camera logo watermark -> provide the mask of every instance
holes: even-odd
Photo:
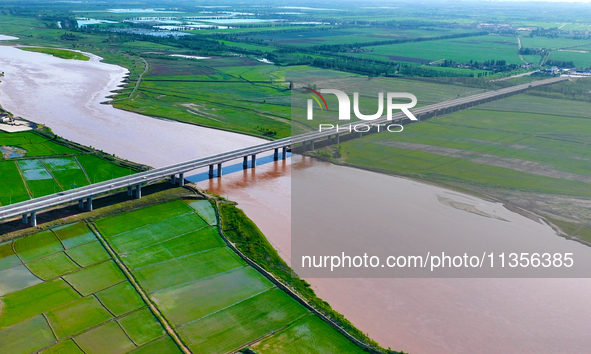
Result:
[[[339,120],[351,120],[351,105],[349,96],[343,91],[335,89],[321,89],[320,92],[310,88],[304,87],[312,98],[307,100],[307,120],[313,120],[313,102],[317,102],[322,111],[325,107],[328,112],[328,106],[322,94],[333,94],[338,98]],[[417,103],[417,97],[411,93],[399,92],[388,92],[386,96],[387,120],[391,122],[394,109],[400,109],[411,121],[418,121],[418,119],[411,113],[409,109],[414,107]],[[379,92],[378,97],[378,108],[376,114],[366,115],[361,113],[359,107],[359,92],[353,92],[353,110],[356,117],[361,120],[368,121],[375,120],[382,117],[384,109],[384,92]],[[403,98],[410,99],[411,103],[393,103],[394,98]],[[322,99],[323,106],[318,98]],[[313,92],[316,96],[312,95]]]

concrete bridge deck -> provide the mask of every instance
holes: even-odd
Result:
[[[273,141],[245,148],[184,162],[82,187],[0,207],[0,220],[17,216],[22,216],[24,224],[30,221],[32,226],[36,226],[36,212],[62,204],[76,202],[82,208],[92,211],[92,198],[97,195],[123,188],[127,188],[129,194],[141,198],[141,186],[148,182],[170,178],[171,183],[184,184],[184,173],[209,166],[209,176],[214,178],[214,166],[217,165],[217,177],[221,176],[221,165],[227,161],[243,158],[243,168],[248,168],[248,157],[252,160],[251,166],[255,166],[256,155],[273,150],[275,160],[280,158],[285,159],[288,147],[297,147],[296,151],[313,150],[315,141],[319,147],[341,142],[339,136],[344,135],[342,141],[360,137],[364,134],[377,131],[359,132],[353,129],[357,122],[339,126],[339,131],[333,130],[316,131]],[[557,77],[469,96],[446,101],[410,110],[420,121],[427,119],[524,92],[529,88],[557,83],[569,79]],[[415,121],[410,121],[403,112],[393,114],[391,121],[384,116],[367,123],[375,126],[379,125],[408,124]]]

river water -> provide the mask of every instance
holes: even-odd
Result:
[[[489,353],[506,352],[519,353],[586,352],[591,345],[591,305],[587,299],[591,291],[591,282],[587,279],[308,279],[319,295],[365,332],[385,346],[413,353]],[[96,57],[90,62],[68,61],[41,54],[0,46],[0,71],[6,72],[0,87],[0,104],[15,115],[49,125],[55,133],[71,140],[98,148],[124,158],[157,167],[259,143],[261,139],[142,116],[98,104],[117,86],[126,70],[116,66],[100,63]],[[322,163],[311,159],[295,156],[290,159],[262,165],[256,168],[227,175],[220,179],[198,182],[199,186],[234,200],[261,229],[286,260],[290,262],[291,174],[296,169],[316,171],[339,169],[339,174],[344,176],[357,170]],[[475,215],[454,209],[457,219]],[[364,172],[366,178],[381,179],[385,176]],[[408,181],[389,177],[392,184]],[[556,245],[567,241],[556,237]],[[333,182],[345,186],[347,180]],[[424,187],[417,183],[416,187],[424,192]],[[548,227],[540,232],[551,233]],[[436,202],[433,208],[442,208]],[[525,221],[514,215],[515,220]]]

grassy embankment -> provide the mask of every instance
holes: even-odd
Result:
[[[331,308],[330,304],[316,296],[309,283],[297,276],[283,260],[255,224],[238,208],[234,204],[222,201],[218,204],[223,233],[240,251],[268,272],[292,289],[317,310],[333,320],[350,334],[361,341],[368,344],[378,352],[391,352],[380,347],[378,343],[374,341],[358,329],[341,314]],[[287,333],[280,338],[285,339]],[[279,342],[277,339],[272,342]],[[284,342],[283,347],[287,347]]]

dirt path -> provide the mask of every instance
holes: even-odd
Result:
[[[527,61],[524,60],[522,56],[519,52],[521,50],[522,46],[520,39],[520,38],[517,34],[516,39],[517,37],[518,49],[518,54],[520,59],[523,63],[528,64]]]
[[[143,77],[143,76],[149,69],[149,65],[147,61],[144,58],[140,57],[139,58],[144,62],[145,66],[144,71],[140,74],[132,91],[129,95],[128,98],[132,99],[142,81]]]

